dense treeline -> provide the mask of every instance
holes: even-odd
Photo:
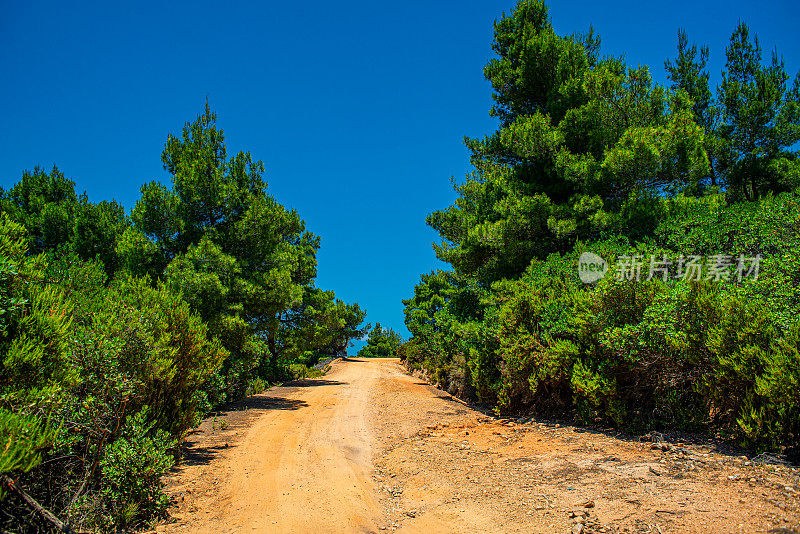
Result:
[[[366,343],[358,352],[358,357],[371,358],[378,358],[397,357],[399,347],[402,341],[400,335],[391,328],[383,328],[379,322],[369,332]]]
[[[204,111],[177,136],[169,135],[161,159],[171,178],[171,186],[149,182],[129,216],[117,202],[90,203],[59,170],[25,172],[20,182],[0,195],[0,454],[0,473],[4,478],[0,524],[15,530],[37,530],[47,524],[6,484],[10,481],[75,528],[109,531],[138,524],[163,512],[168,501],[161,489],[161,476],[173,465],[175,443],[208,411],[222,403],[262,390],[269,383],[292,377],[292,370],[314,364],[322,355],[343,354],[351,339],[364,335],[364,310],[314,286],[319,238],[307,231],[298,213],[279,204],[267,193],[262,164],[243,151],[229,157],[214,115],[207,104]]]
[[[491,114],[499,120],[498,130],[482,139],[466,139],[474,171],[455,187],[459,197],[451,207],[430,214],[427,221],[443,238],[434,251],[452,268],[423,275],[404,311],[412,338],[400,348],[409,368],[421,369],[452,393],[493,404],[503,411],[524,409],[637,430],[670,427],[710,430],[761,447],[796,447],[800,441],[800,325],[797,318],[800,310],[800,192],[800,161],[795,147],[800,139],[800,74],[791,81],[776,51],[766,62],[757,39],[743,23],[734,30],[726,50],[727,63],[714,97],[707,69],[709,48],[690,45],[685,32],[679,32],[677,58],[665,62],[670,87],[655,85],[647,67],[628,67],[621,58],[600,55],[600,40],[592,30],[563,37],[554,32],[544,2],[523,0],[494,24],[493,58],[483,70],[495,93]],[[598,255],[608,263],[606,276],[589,284],[579,280],[579,256],[588,251]]]

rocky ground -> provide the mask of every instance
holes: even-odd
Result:
[[[527,418],[512,420],[493,418],[405,373],[396,360],[334,362],[326,378],[306,381],[306,386],[278,388],[249,400],[250,408],[232,410],[204,423],[187,444],[187,462],[173,475],[169,486],[176,500],[171,523],[158,527],[158,531],[225,532],[466,532],[617,533],[800,532],[800,470],[768,456],[751,457],[727,450],[722,444],[684,436],[653,434],[636,438]]]

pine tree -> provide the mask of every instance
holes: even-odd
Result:
[[[769,64],[763,64],[762,50],[757,36],[751,38],[748,26],[741,22],[731,36],[726,52],[726,66],[717,97],[722,110],[722,123],[716,131],[723,143],[724,155],[717,160],[720,173],[726,177],[726,185],[734,197],[756,199],[765,193],[789,190],[800,184],[799,175],[798,152],[790,150],[800,139],[800,73],[796,74],[790,86],[784,62],[774,49]]]

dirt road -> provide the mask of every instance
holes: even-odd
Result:
[[[300,381],[250,398],[232,410],[208,420],[188,439],[185,460],[167,483],[176,501],[171,522],[157,527],[157,532],[270,532],[293,533],[353,532],[539,532],[543,533],[640,532],[766,532],[774,528],[800,526],[800,472],[788,466],[764,464],[726,453],[713,443],[685,443],[653,436],[645,440],[621,439],[606,433],[533,420],[516,422],[489,417],[404,372],[396,360],[351,360],[335,362],[325,378]]]

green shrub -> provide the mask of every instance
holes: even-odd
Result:
[[[174,465],[174,459],[167,451],[174,446],[175,442],[165,431],[155,429],[155,422],[148,408],[144,406],[143,410],[128,418],[125,429],[121,436],[106,448],[100,465],[104,483],[100,493],[106,513],[113,519],[113,525],[123,528],[132,525],[140,518],[147,518],[157,514],[163,514],[169,502],[169,498],[163,491],[161,478]]]
[[[439,385],[482,402],[495,402],[501,411],[523,409],[574,417],[581,422],[611,424],[637,432],[659,427],[714,431],[753,447],[779,448],[800,446],[798,384],[800,380],[800,204],[797,193],[786,193],[753,203],[727,204],[721,194],[698,198],[680,197],[664,201],[665,212],[651,240],[633,244],[623,237],[577,244],[571,251],[534,261],[518,278],[499,280],[480,293],[479,306],[463,315],[459,296],[474,291],[466,280],[452,273],[439,272],[424,276],[406,305],[406,320],[413,337],[400,350],[409,368],[423,370]],[[670,256],[718,253],[763,257],[758,279],[682,281],[673,278],[616,281],[612,259],[620,255]],[[595,284],[579,282],[576,267],[580,252],[593,251],[610,261],[611,273]],[[455,373],[465,359],[468,372]],[[453,387],[458,380],[469,381],[468,387]]]

